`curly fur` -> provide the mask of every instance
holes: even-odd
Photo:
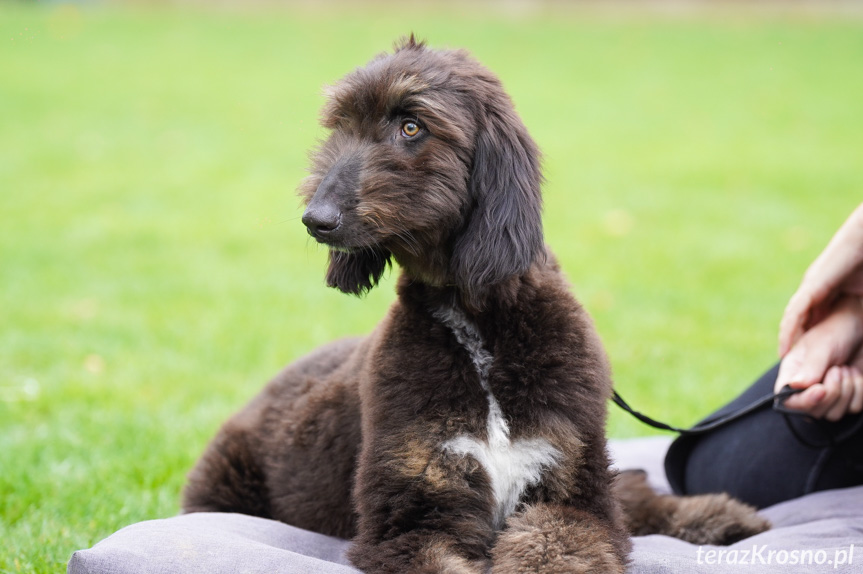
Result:
[[[354,538],[349,558],[365,572],[423,572],[624,572],[629,547],[629,531],[681,529],[698,523],[696,514],[663,523],[654,514],[680,511],[639,483],[620,495],[629,515],[625,519],[616,496],[603,432],[611,383],[608,361],[588,315],[570,294],[569,286],[542,240],[539,153],[497,78],[463,51],[433,51],[411,38],[348,75],[330,89],[321,122],[331,133],[313,155],[311,173],[299,189],[307,204],[303,220],[313,237],[330,247],[326,282],[342,291],[358,295],[372,288],[392,260],[401,267],[397,301],[374,331],[367,337],[336,342],[287,367],[246,407],[225,424],[193,470],[184,494],[183,510],[243,512],[276,519],[327,534]],[[712,530],[727,532],[720,500],[709,523]],[[748,522],[740,532],[764,526]]]

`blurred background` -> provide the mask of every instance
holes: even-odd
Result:
[[[499,75],[544,154],[546,234],[577,294],[594,317],[613,362],[617,389],[637,408],[676,425],[690,425],[737,394],[775,361],[777,320],[803,272],[863,196],[863,6],[858,2],[292,2],[229,2],[1,2],[0,11],[0,572],[58,572],[74,549],[88,546],[128,523],[175,514],[185,474],[223,420],[250,398],[282,365],[330,339],[369,331],[391,303],[396,272],[363,301],[324,287],[325,252],[306,237],[294,188],[304,175],[307,151],[323,134],[316,121],[323,87],[412,32],[436,47],[466,48]],[[652,431],[612,408],[608,432],[614,437],[645,435]]]

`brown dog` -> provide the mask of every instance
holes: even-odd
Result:
[[[623,512],[614,491],[604,432],[611,381],[607,360],[589,317],[570,294],[568,283],[542,241],[539,153],[496,77],[462,51],[432,51],[410,39],[345,77],[329,94],[322,122],[332,132],[314,156],[312,173],[301,188],[308,205],[302,220],[313,237],[330,247],[327,284],[359,295],[374,286],[392,258],[402,267],[396,303],[369,337],[333,343],[286,368],[246,408],[226,423],[191,474],[183,505],[185,510],[238,512],[273,518],[326,534],[355,538],[349,558],[362,570],[387,573],[578,572],[623,573],[630,545],[628,532],[668,532],[699,542],[729,542],[767,527],[749,508],[720,497],[656,497],[638,473],[624,475]]]

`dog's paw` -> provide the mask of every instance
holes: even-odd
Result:
[[[492,551],[492,574],[623,574],[625,569],[624,562],[620,553],[610,542],[610,536],[601,523],[587,513],[534,507],[513,516],[507,521],[507,529],[501,532]]]
[[[710,494],[678,498],[678,505],[670,519],[669,534],[693,544],[728,545],[770,529],[770,522],[758,515],[755,508],[736,500],[725,494]]]

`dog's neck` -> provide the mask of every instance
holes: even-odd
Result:
[[[481,308],[475,308],[466,304],[460,287],[451,277],[441,281],[429,281],[415,275],[403,269],[399,279],[397,290],[400,297],[405,297],[416,302],[427,309],[434,309],[442,307],[453,307],[470,318],[476,319],[480,316],[487,316],[502,312],[509,313],[516,302],[525,276],[529,275],[531,271],[522,276],[514,276],[496,285],[490,286],[487,290],[485,305]]]
[[[450,257],[443,254],[444,250],[433,250],[430,254],[415,255],[410,253],[393,253],[394,258],[406,276],[410,277],[412,281],[422,283],[431,287],[442,288],[455,286],[455,281],[450,268]]]

